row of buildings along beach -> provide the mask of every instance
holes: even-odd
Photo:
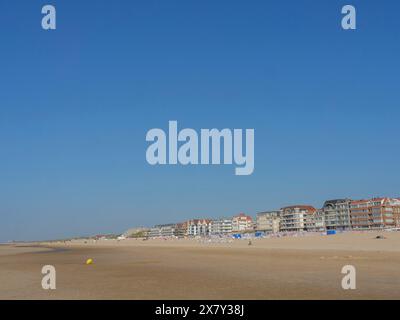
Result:
[[[223,217],[215,219],[201,218],[178,223],[158,225],[146,230],[147,237],[153,238],[164,237],[189,237],[221,235],[226,235],[238,233],[246,233],[261,232],[266,234],[300,232],[324,232],[328,230],[346,231],[355,230],[379,230],[400,228],[400,198],[381,197],[364,200],[338,199],[326,201],[322,208],[318,209],[310,205],[296,205],[284,207],[278,210],[268,211],[257,213],[255,219],[251,216],[244,213],[238,214],[232,217]]]

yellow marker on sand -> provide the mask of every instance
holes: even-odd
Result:
[[[89,265],[93,263],[93,260],[91,259],[87,259],[86,261],[86,265]]]

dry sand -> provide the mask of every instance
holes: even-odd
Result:
[[[194,240],[137,240],[84,242],[50,243],[32,244],[0,246],[0,299],[400,299],[400,233],[383,233],[386,239],[374,239],[378,233],[351,233],[332,236],[309,236],[305,237],[253,240],[251,247],[246,240],[236,240],[231,243],[205,243]],[[346,264],[355,265],[357,272],[357,290],[343,290],[341,286],[341,268]],[[41,267],[48,264],[54,265],[57,272],[57,289],[46,291],[41,288]],[[84,263],[89,257],[95,261],[91,266]]]

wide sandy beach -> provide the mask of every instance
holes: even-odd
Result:
[[[133,240],[75,241],[63,243],[45,243],[0,245],[0,299],[400,299],[400,232],[338,234],[334,236],[324,236],[320,235],[253,240],[250,247],[247,240],[236,240],[224,243],[205,242],[192,239],[160,240]],[[342,275],[341,270],[344,265],[354,265],[357,272],[357,290],[343,290],[341,286]],[[41,270],[44,265],[53,265],[57,272],[57,290],[43,290],[41,286],[42,275]],[[95,261],[91,266],[84,263],[89,257]],[[375,239],[378,234],[383,235],[386,239]]]

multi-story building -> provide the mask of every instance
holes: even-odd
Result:
[[[334,200],[329,200],[324,203],[323,210],[326,228],[329,230],[331,229],[336,230],[347,230],[351,229],[350,216],[350,205],[351,199],[336,199]]]
[[[187,235],[188,231],[188,223],[186,222],[182,222],[184,223],[177,223],[175,226],[174,235],[178,237],[185,237]]]
[[[282,211],[280,210],[275,210],[277,211],[273,211],[261,212],[256,215],[256,229],[259,231],[263,231],[269,233],[276,233],[280,231],[280,218]]]
[[[175,224],[164,224],[162,225],[157,225],[150,229],[150,230],[148,233],[148,237],[152,238],[163,237],[171,237],[175,235]]]
[[[210,219],[192,219],[187,222],[187,234],[190,236],[205,236],[209,235],[210,231],[211,221]]]
[[[148,237],[150,238],[154,238],[161,237],[161,232],[160,228],[156,227],[152,227],[154,228],[150,228],[150,230],[148,232]]]
[[[246,231],[250,231],[254,230],[253,224],[253,220],[251,216],[245,215],[244,213],[240,213],[232,218],[232,230],[233,232]]]
[[[395,218],[397,208],[400,204],[400,200],[392,198],[373,198],[373,199],[353,201],[350,202],[350,214],[351,224],[353,229],[379,229],[395,227],[396,223]]]
[[[316,211],[314,207],[307,205],[296,205],[282,208],[282,212],[280,222],[280,230],[283,231],[290,232],[307,231],[308,228],[312,228],[312,221],[309,215],[314,215]]]
[[[305,230],[308,231],[318,232],[321,231],[325,231],[326,229],[325,221],[324,212],[322,209],[318,209],[305,216]]]
[[[220,218],[211,221],[210,232],[210,233],[214,235],[223,234],[228,234],[232,232],[232,218]]]
[[[400,204],[395,204],[393,207],[393,215],[395,223],[395,227],[398,228],[400,228]],[[398,200],[400,203],[400,199],[395,199]]]

